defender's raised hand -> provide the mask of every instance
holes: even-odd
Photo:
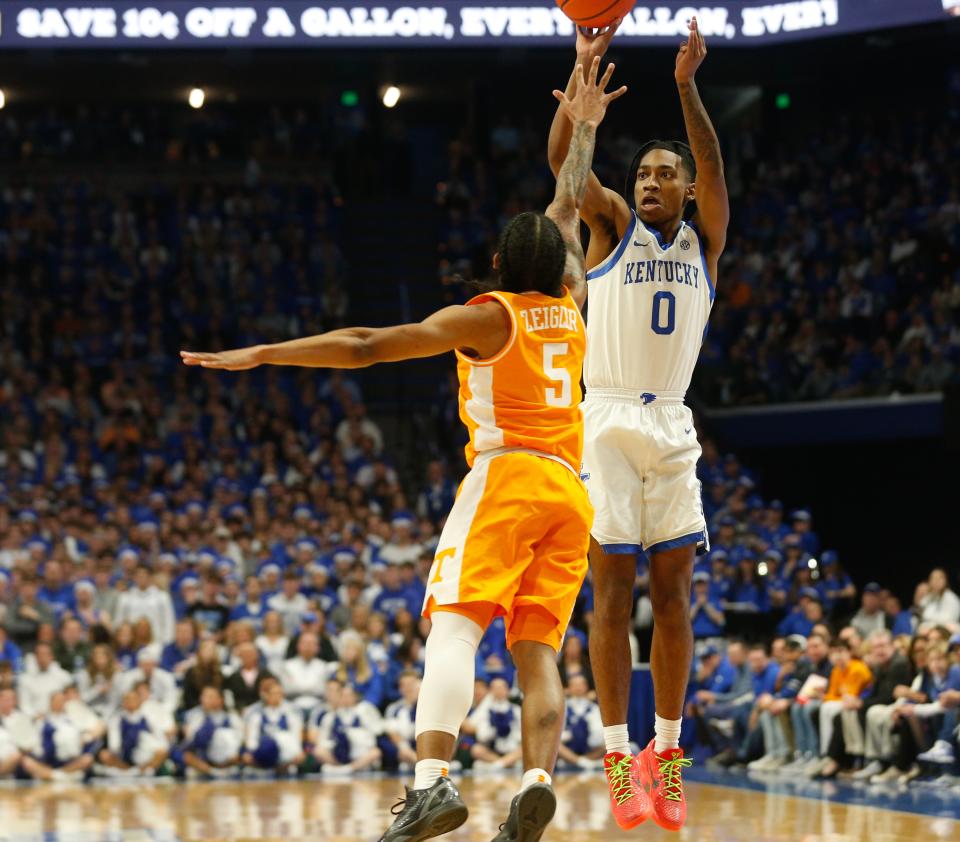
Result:
[[[693,79],[697,70],[706,56],[707,50],[704,38],[698,27],[698,23],[695,15],[688,24],[690,34],[688,40],[681,45],[677,55],[675,67],[675,78],[677,82],[689,82]]]
[[[584,67],[581,63],[576,68],[574,89],[571,96],[559,90],[554,90],[553,95],[559,101],[570,120],[574,122],[587,122],[596,126],[603,120],[609,103],[626,93],[627,87],[623,86],[609,94],[606,90],[616,65],[610,63],[598,84],[597,79],[600,62],[600,56],[593,58],[586,80],[584,76]]]
[[[180,351],[182,362],[189,366],[198,366],[209,368],[237,371],[250,369],[258,366],[262,363],[259,357],[258,348],[257,346],[213,353]]]

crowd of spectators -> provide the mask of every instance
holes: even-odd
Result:
[[[698,398],[709,405],[743,405],[937,392],[959,380],[960,356],[960,129],[956,115],[941,111],[919,112],[906,122],[901,114],[880,117],[854,112],[809,122],[790,131],[788,141],[775,142],[748,128],[723,134],[732,213],[726,250],[720,262],[717,296],[693,385]],[[436,199],[441,211],[438,273],[446,301],[461,301],[470,291],[462,281],[486,275],[498,230],[518,211],[544,209],[552,197],[554,180],[545,162],[546,127],[502,119],[485,141],[466,135],[450,145],[446,177],[439,183]],[[594,167],[603,183],[618,190],[641,138],[617,136],[604,128]]]

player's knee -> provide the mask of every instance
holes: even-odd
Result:
[[[655,622],[660,624],[685,622],[689,622],[689,594],[677,586],[676,588],[661,588],[651,592],[650,599]]]

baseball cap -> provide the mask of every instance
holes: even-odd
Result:
[[[836,564],[838,560],[838,555],[836,551],[832,550],[825,550],[820,557],[820,562],[821,566],[831,566]]]
[[[704,571],[701,571],[694,574],[692,579],[694,583],[700,582],[704,582],[709,583],[710,579],[710,574]]]
[[[811,521],[811,515],[808,510],[800,509],[794,511],[791,515],[791,519],[795,521],[799,520],[802,521]]]
[[[863,591],[865,593],[879,593],[882,589],[881,585],[875,582],[871,582],[864,586]]]
[[[782,562],[783,558],[782,554],[778,551],[774,549],[769,549],[764,553],[763,558],[765,559],[772,560],[778,562]]]
[[[712,644],[708,644],[702,649],[701,654],[701,658],[706,658],[721,654],[720,651],[716,646]]]
[[[786,644],[795,649],[805,649],[807,644],[807,639],[803,635],[797,634],[791,634],[786,639]]]
[[[951,636],[948,642],[948,648],[952,648],[955,646],[960,646],[960,633],[956,633]]]
[[[800,596],[811,599],[817,602],[821,602],[821,595],[817,589],[810,587],[803,587],[800,592]]]

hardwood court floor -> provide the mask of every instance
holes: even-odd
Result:
[[[158,842],[268,840],[327,842],[375,842],[386,825],[390,807],[402,791],[402,782],[396,778],[351,780],[120,783],[111,780],[90,786],[47,784],[0,788],[0,842]],[[692,840],[699,842],[872,842],[960,840],[960,823],[950,816],[958,816],[960,795],[945,796],[932,816],[881,808],[693,782],[688,785],[689,822],[681,834],[670,834],[648,825],[628,833],[620,832],[610,820],[604,781],[599,774],[558,776],[556,785],[560,803],[555,821],[544,837],[544,842],[610,842],[617,839]],[[517,781],[513,778],[463,778],[460,786],[472,813],[466,826],[443,838],[452,842],[490,842],[504,818]]]

